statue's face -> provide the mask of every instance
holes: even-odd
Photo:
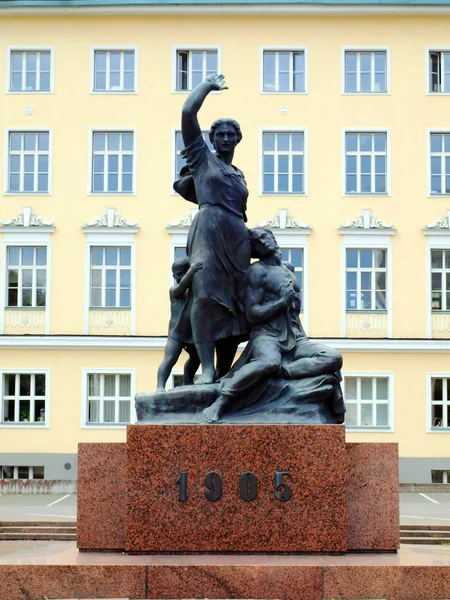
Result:
[[[258,234],[257,251],[260,256],[263,257],[271,256],[273,254],[278,250],[278,245],[274,236],[270,231],[263,230],[259,230]]]
[[[229,153],[229,152],[233,151],[238,142],[237,134],[233,126],[227,124],[223,124],[216,129],[214,136],[214,144],[217,154]]]

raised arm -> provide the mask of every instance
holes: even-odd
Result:
[[[170,294],[171,298],[178,298],[182,296],[185,292],[191,285],[193,280],[194,274],[203,267],[203,261],[195,261],[190,267],[179,283],[174,285],[170,290]]]
[[[184,145],[187,146],[194,142],[201,134],[200,126],[198,121],[197,114],[201,107],[206,97],[211,91],[218,90],[228,89],[225,84],[224,76],[220,74],[209,76],[190,93],[183,106],[182,113],[182,133]]]

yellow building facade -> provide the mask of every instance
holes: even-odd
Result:
[[[171,190],[181,164],[180,113],[190,88],[211,72],[224,72],[230,90],[209,95],[198,117],[206,133],[214,119],[228,115],[238,120],[244,135],[234,161],[244,171],[249,187],[248,226],[264,225],[273,228],[285,259],[293,262],[303,293],[302,320],[309,335],[342,351],[349,442],[399,442],[401,482],[450,482],[450,49],[448,42],[450,12],[447,6],[422,6],[414,13],[406,6],[257,4],[163,6],[146,2],[117,3],[88,0],[76,2],[3,2],[0,13],[0,130],[4,136],[0,210],[1,263],[0,364],[1,378],[0,477],[76,478],[77,443],[125,441],[126,423],[135,421],[133,398],[137,391],[153,391],[167,333],[172,260],[182,254],[195,209]]]

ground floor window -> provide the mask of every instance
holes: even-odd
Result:
[[[344,394],[346,406],[346,428],[391,428],[389,410],[391,401],[390,380],[389,376],[370,376],[344,376]]]
[[[0,466],[0,479],[44,479],[44,466]]]
[[[431,424],[432,428],[450,428],[450,377],[431,377]]]
[[[87,380],[88,393],[87,396],[87,423],[114,424],[126,424],[130,423],[131,407],[131,373],[89,373]]]
[[[3,373],[3,382],[2,415],[2,423],[17,423],[21,424],[32,423],[38,425],[44,425],[46,421],[47,389],[47,377],[45,373]]]

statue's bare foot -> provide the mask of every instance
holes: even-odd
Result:
[[[211,372],[205,371],[207,372],[203,372],[201,376],[194,382],[195,385],[210,384],[214,383],[214,379],[215,373],[214,371],[210,373]]]
[[[218,422],[220,418],[221,407],[216,405],[216,403],[214,403],[214,404],[204,410],[202,414],[202,421],[203,421],[210,424]]]
[[[161,386],[158,386],[156,390],[156,393],[165,392],[165,388]]]

